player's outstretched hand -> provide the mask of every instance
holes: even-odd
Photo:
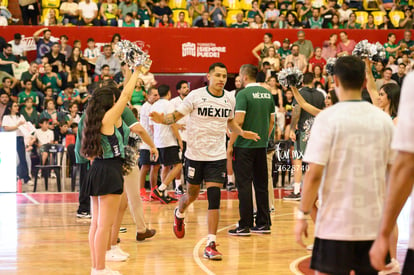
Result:
[[[150,119],[157,123],[163,123],[164,119],[164,115],[163,113],[151,112],[149,115]]]
[[[242,135],[241,135],[243,138],[252,140],[256,141],[260,140],[260,136],[256,133],[251,131],[243,131]]]
[[[155,162],[157,161],[159,157],[159,153],[157,148],[156,147],[152,147],[151,149],[150,147],[150,153],[151,161]]]
[[[369,252],[370,260],[372,266],[377,270],[386,270],[387,268],[385,264],[385,259],[387,254],[389,250],[389,236],[388,238],[384,236],[380,235],[379,235],[373,244]]]
[[[308,235],[307,228],[308,230],[308,224],[306,220],[302,219],[298,219],[297,221],[296,219],[295,232],[295,238],[297,243],[303,247],[306,248],[306,246],[303,241],[302,239],[302,235],[304,235],[307,239]]]

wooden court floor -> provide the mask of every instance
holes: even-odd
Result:
[[[129,231],[120,234],[122,249],[131,254],[129,261],[122,263],[108,263],[109,267],[124,274],[288,274],[314,274],[308,268],[308,264],[310,253],[298,246],[294,241],[293,231],[294,221],[294,210],[298,206],[298,202],[287,202],[276,198],[275,203],[276,210],[271,216],[273,225],[271,235],[253,235],[249,237],[236,237],[227,235],[227,230],[234,227],[238,220],[238,206],[237,193],[222,191],[221,216],[217,238],[218,250],[223,253],[223,260],[218,262],[205,260],[202,255],[207,235],[206,216],[207,203],[205,194],[200,194],[200,199],[190,207],[186,219],[186,236],[182,239],[176,239],[172,230],[174,205],[162,205],[158,202],[144,202],[144,209],[148,226],[157,230],[157,234],[151,239],[141,242],[135,242],[135,227],[128,210],[125,216],[123,224]],[[17,194],[11,193],[0,193],[0,274],[90,274],[89,250],[87,241],[89,225],[89,221],[76,218],[77,200],[77,193],[42,192]],[[400,228],[399,261],[403,262],[408,236],[408,211],[407,207],[399,219]],[[287,191],[276,188],[275,196],[280,199]],[[310,233],[313,234],[313,224],[310,222]],[[305,242],[310,245],[313,241],[309,239]]]

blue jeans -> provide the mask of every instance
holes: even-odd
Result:
[[[28,172],[28,168],[26,158],[26,153],[25,148],[24,139],[22,136],[18,136],[16,142],[17,148],[17,152],[19,159],[19,163],[17,167],[17,174],[21,180],[22,179],[26,184],[30,179]]]

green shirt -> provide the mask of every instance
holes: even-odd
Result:
[[[82,138],[82,134],[83,130],[85,113],[81,116],[81,118],[78,125],[78,129],[75,146],[75,153],[76,163],[80,164],[84,163],[88,163],[89,161],[80,154]],[[130,110],[127,106],[121,116],[126,125],[130,128],[136,124],[138,122],[131,110]]]
[[[118,7],[121,11],[122,17],[125,17],[127,13],[132,13],[137,12],[138,8],[138,7],[136,3],[131,3],[128,5],[124,3],[126,2],[121,2]]]
[[[333,25],[330,21],[328,24],[328,27],[329,29],[333,29]],[[343,29],[343,25],[341,24],[339,24],[338,27],[338,29]]]
[[[138,17],[142,23],[145,20],[150,20],[150,17],[147,9],[143,9],[139,8],[138,11]]]
[[[122,25],[124,27],[135,27],[135,22],[133,21],[132,20],[130,24],[129,22],[129,24],[124,21]]]
[[[57,78],[54,76],[52,76],[50,77],[45,74],[41,79],[42,84],[47,85],[47,83],[50,83],[50,86],[55,94],[58,94],[60,91],[60,89],[57,83],[57,79],[60,79],[61,81],[61,78],[59,74],[57,74]]]
[[[294,42],[293,45],[298,45],[299,49],[299,53],[305,55],[306,58],[309,58],[313,50],[313,45],[311,41],[309,40],[305,40],[301,43],[298,41]]]
[[[116,149],[120,150],[117,152],[110,143],[107,135],[105,135],[101,134],[101,144],[103,153],[102,157],[103,159],[107,159],[117,157],[125,158],[125,147],[128,143],[128,141],[130,130],[127,125],[123,121],[121,128],[122,126],[123,135],[115,126],[114,129],[114,133],[117,139],[119,148]]]
[[[387,48],[389,48],[393,49],[398,47],[398,45],[394,44],[385,43],[384,46],[385,50]],[[394,52],[390,53],[388,51],[384,51],[386,52],[386,58],[389,58],[389,56],[393,56],[395,57],[397,53],[398,52]]]
[[[33,103],[36,107],[39,103],[39,100],[37,94],[31,90],[29,94],[28,94],[24,91],[23,91],[18,94],[18,103],[19,105],[23,105],[24,104],[26,99],[30,97],[31,98],[33,99]]]
[[[13,70],[12,68],[12,64],[9,64],[5,65],[0,65],[0,71],[2,71],[6,72],[11,75],[14,76]],[[3,53],[0,53],[0,58],[4,61],[12,61],[17,62],[17,58],[13,55],[10,55],[10,56],[6,58]]]
[[[145,99],[144,92],[141,88],[141,90],[134,90],[134,91],[131,98],[131,104],[134,105],[143,105],[145,103]]]
[[[260,15],[258,11],[256,11],[250,10],[249,12],[248,10],[247,18],[252,18],[253,20],[258,13]]]
[[[35,108],[32,108],[32,111],[30,115],[26,112],[25,108],[24,107],[20,110],[20,114],[25,118],[25,120],[30,122],[36,127],[39,121],[39,115]]]
[[[235,23],[231,24],[230,28],[246,28],[250,25],[246,22],[241,22],[243,23]]]
[[[286,50],[284,50],[281,46],[278,50],[278,54],[280,55],[282,59],[286,58],[287,56],[291,54],[291,50],[289,48]]]
[[[353,25],[348,25],[348,24],[347,22],[344,26],[344,29],[361,29],[361,25],[357,23],[356,23]]]
[[[256,141],[245,139],[239,136],[234,145],[235,147],[246,148],[267,148],[268,143],[270,116],[275,113],[275,107],[272,95],[268,90],[255,83],[249,85],[238,93],[236,97],[236,103],[235,112],[245,112],[245,116],[242,128],[244,130],[256,132],[260,136],[260,140]]]

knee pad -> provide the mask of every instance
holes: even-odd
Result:
[[[209,187],[207,189],[208,207],[209,211],[210,210],[220,209],[221,191],[219,187]]]

